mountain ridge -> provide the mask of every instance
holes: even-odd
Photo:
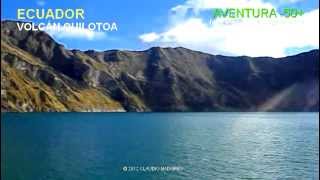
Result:
[[[293,56],[314,51],[318,51],[318,49],[314,49],[299,53],[282,57],[263,56],[257,56],[237,55],[229,55],[217,54],[213,54],[196,50],[190,49],[182,46],[172,47],[168,46],[164,47],[158,46],[154,46],[149,48],[141,50],[137,50],[117,49],[109,49],[101,50],[89,49],[83,50],[71,48],[66,48],[67,50],[72,51],[80,51],[84,53],[86,53],[92,51],[98,53],[110,52],[114,51],[127,52],[144,52],[149,51],[152,49],[183,49],[187,50],[204,54],[217,56],[232,57],[242,57],[261,58],[275,58],[275,59]],[[21,23],[31,23],[33,22],[23,21],[19,21],[6,19],[1,21],[2,24],[15,24],[20,22]],[[48,36],[54,41],[58,44],[64,47],[66,46],[61,43],[57,42],[47,33],[43,31],[38,31],[44,33]]]
[[[41,31],[35,32],[18,31],[14,22],[10,21],[1,22],[1,80],[5,85],[1,90],[1,109],[5,111],[155,111],[159,112],[186,111],[319,111],[319,60],[319,50],[314,50],[296,55],[281,58],[237,56],[233,57],[209,54],[190,50],[182,47],[172,48],[165,48],[155,47],[141,51],[128,51],[118,50],[96,51],[92,50],[84,51],[67,49],[56,41],[46,33]],[[259,91],[260,95],[255,93]]]

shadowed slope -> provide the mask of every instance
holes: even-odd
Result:
[[[319,60],[319,51],[316,50],[294,56],[275,59],[268,57],[261,57],[260,58],[216,56],[182,48],[162,48],[156,47],[143,51],[126,51],[112,50],[103,52],[71,50],[66,49],[44,32],[19,32],[15,22],[6,21],[1,23],[2,28],[1,33],[3,38],[1,42],[1,67],[2,81],[5,85],[2,89],[2,109],[9,111],[111,111],[115,110],[140,111],[318,111],[319,107]],[[27,87],[27,91],[19,90]]]

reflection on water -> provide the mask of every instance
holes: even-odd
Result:
[[[104,179],[203,179],[238,179],[243,178],[280,179],[284,178],[295,179],[319,179],[319,153],[319,124],[318,113],[159,113],[33,113],[25,114],[8,113],[2,114],[1,129],[1,168],[3,180],[12,179],[34,180],[41,179],[95,180]],[[166,172],[123,171],[123,166],[176,166],[183,167],[183,170]]]

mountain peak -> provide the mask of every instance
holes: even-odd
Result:
[[[217,56],[190,50],[182,47],[171,48],[155,47],[142,51],[128,51],[118,50],[98,51],[90,50],[86,51],[74,50],[69,50],[56,42],[46,32],[21,32],[9,22],[2,22],[1,62],[2,102],[2,110],[7,111],[113,111],[117,110],[136,111],[288,111],[319,111],[319,50],[312,51],[278,59],[272,58],[261,58]]]

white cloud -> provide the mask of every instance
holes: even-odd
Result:
[[[151,33],[147,33],[139,36],[140,39],[144,42],[152,42],[157,40],[161,37],[156,33],[152,32]]]
[[[211,24],[195,14],[200,11],[208,9],[224,7],[262,7],[273,8],[271,4],[263,2],[259,0],[239,0],[235,1],[229,0],[188,0],[185,4],[174,7],[170,10],[177,12],[173,16],[179,15],[180,17],[186,13],[187,9],[192,9],[196,13],[191,17],[179,18],[164,31],[159,33],[152,32],[139,36],[142,42],[155,44],[163,46],[183,46],[191,49],[198,50],[214,54],[242,55],[257,56],[267,56],[280,57],[286,55],[286,49],[291,48],[301,48],[306,46],[310,46],[315,48],[319,48],[319,9],[305,13],[303,16],[295,18],[285,18],[285,17],[257,19],[258,18],[234,19],[224,19],[222,18],[214,20]]]
[[[284,3],[294,3],[299,2],[304,0],[282,0],[279,2]]]
[[[215,8],[238,8],[257,7],[272,8],[272,4],[270,3],[263,2],[262,0],[187,0],[185,4],[179,5],[172,8],[171,7],[171,11],[180,13],[182,11],[186,12],[187,9],[190,9],[197,13],[201,11],[210,9]]]
[[[47,3],[43,0],[37,0],[36,3],[38,6],[43,6]]]
[[[61,39],[80,39],[93,40],[102,39],[106,37],[106,34],[103,32],[98,32],[94,31],[84,28],[80,28],[69,26],[71,27],[65,27],[63,26],[59,28],[51,26],[47,26],[45,29],[46,32],[52,36]]]

